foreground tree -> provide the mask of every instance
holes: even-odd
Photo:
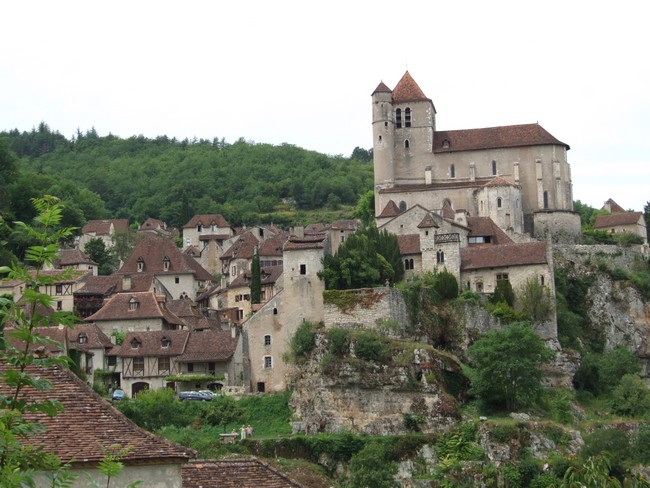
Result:
[[[33,352],[38,346],[52,343],[50,339],[36,333],[37,328],[62,325],[69,326],[75,322],[74,314],[66,312],[56,312],[49,314],[43,310],[52,309],[53,297],[38,291],[54,283],[51,278],[40,273],[40,269],[54,260],[61,241],[69,237],[74,229],[59,227],[62,216],[62,206],[54,196],[32,200],[38,212],[33,226],[17,221],[16,226],[24,231],[36,244],[26,250],[25,262],[38,270],[32,274],[26,266],[15,264],[10,267],[0,267],[0,274],[25,283],[23,296],[20,305],[7,298],[0,297],[0,328],[11,340],[4,342],[0,351],[0,362],[3,366],[0,378],[5,394],[0,396],[0,486],[5,487],[33,486],[35,473],[42,471],[49,472],[49,477],[58,481],[51,486],[66,486],[73,478],[55,456],[29,444],[30,440],[42,432],[41,424],[26,421],[22,414],[28,411],[53,416],[62,410],[60,403],[54,401],[28,402],[23,395],[24,390],[29,388],[41,391],[52,389],[51,383],[28,373],[31,366],[51,367],[68,365],[68,357],[37,357]]]
[[[471,389],[488,407],[503,408],[512,411],[532,404],[538,399],[542,391],[542,374],[539,366],[551,359],[554,354],[544,343],[528,323],[516,323],[505,329],[491,331],[468,348],[468,356],[476,370]]]

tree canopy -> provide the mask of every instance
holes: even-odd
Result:
[[[386,282],[393,283],[399,282],[405,274],[397,237],[385,230],[380,232],[375,226],[371,225],[352,235],[343,242],[335,255],[327,255],[323,260],[324,270],[318,274],[325,282],[327,289],[351,289],[385,285]]]
[[[511,411],[531,404],[537,400],[542,390],[542,375],[540,366],[552,358],[553,354],[528,323],[518,323],[501,330],[493,330],[470,346],[467,352],[472,364],[476,369],[471,389],[488,407],[505,408]]]

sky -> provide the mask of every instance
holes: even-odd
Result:
[[[0,130],[30,130],[42,121],[68,138],[94,127],[99,135],[193,138],[225,138],[228,143],[241,138],[259,143],[287,143],[328,154],[349,156],[355,147],[372,148],[371,95],[381,80],[392,89],[407,69],[436,107],[438,130],[455,130],[537,122],[571,148],[568,157],[572,172],[574,199],[598,208],[610,197],[626,209],[641,210],[650,197],[650,35],[643,1],[463,1],[294,1],[114,0],[110,2],[65,0],[59,2],[23,0],[4,4],[0,38]]]

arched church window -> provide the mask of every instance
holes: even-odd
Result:
[[[407,149],[411,148],[410,147],[410,143],[408,139],[407,138],[404,142],[404,147]]]
[[[396,109],[396,126],[397,128],[401,128],[402,126],[402,113],[400,108]]]
[[[379,135],[378,140],[381,144],[382,141],[382,137],[383,136]]]
[[[500,208],[502,207],[502,199],[501,197],[497,197],[497,207]]]
[[[543,207],[544,209],[548,209],[549,207],[548,195],[548,191],[544,191],[543,194]]]
[[[456,165],[452,164],[450,166],[450,176],[451,178],[455,178],[455,166]]]
[[[405,111],[405,127],[411,127],[411,112],[410,108],[406,108]]]
[[[398,206],[400,210],[400,212],[402,212],[406,211],[407,207],[406,202],[404,201],[400,201]]]
[[[445,258],[444,253],[445,252],[440,249],[439,249],[436,254],[437,264],[443,264]]]
[[[494,159],[492,162],[492,175],[496,176],[497,174],[497,163]]]

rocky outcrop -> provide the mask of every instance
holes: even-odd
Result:
[[[440,353],[429,347],[392,341],[390,357],[383,360],[369,361],[355,357],[353,343],[349,354],[334,358],[326,352],[327,343],[324,334],[318,334],[316,349],[308,360],[296,366],[293,380],[294,388],[291,404],[294,414],[293,431],[310,433],[327,432],[331,433],[348,431],[377,435],[401,434],[414,430],[426,432],[444,431],[456,424],[458,415],[455,398],[448,393],[445,382],[462,383],[464,379],[457,361],[453,356]]]

